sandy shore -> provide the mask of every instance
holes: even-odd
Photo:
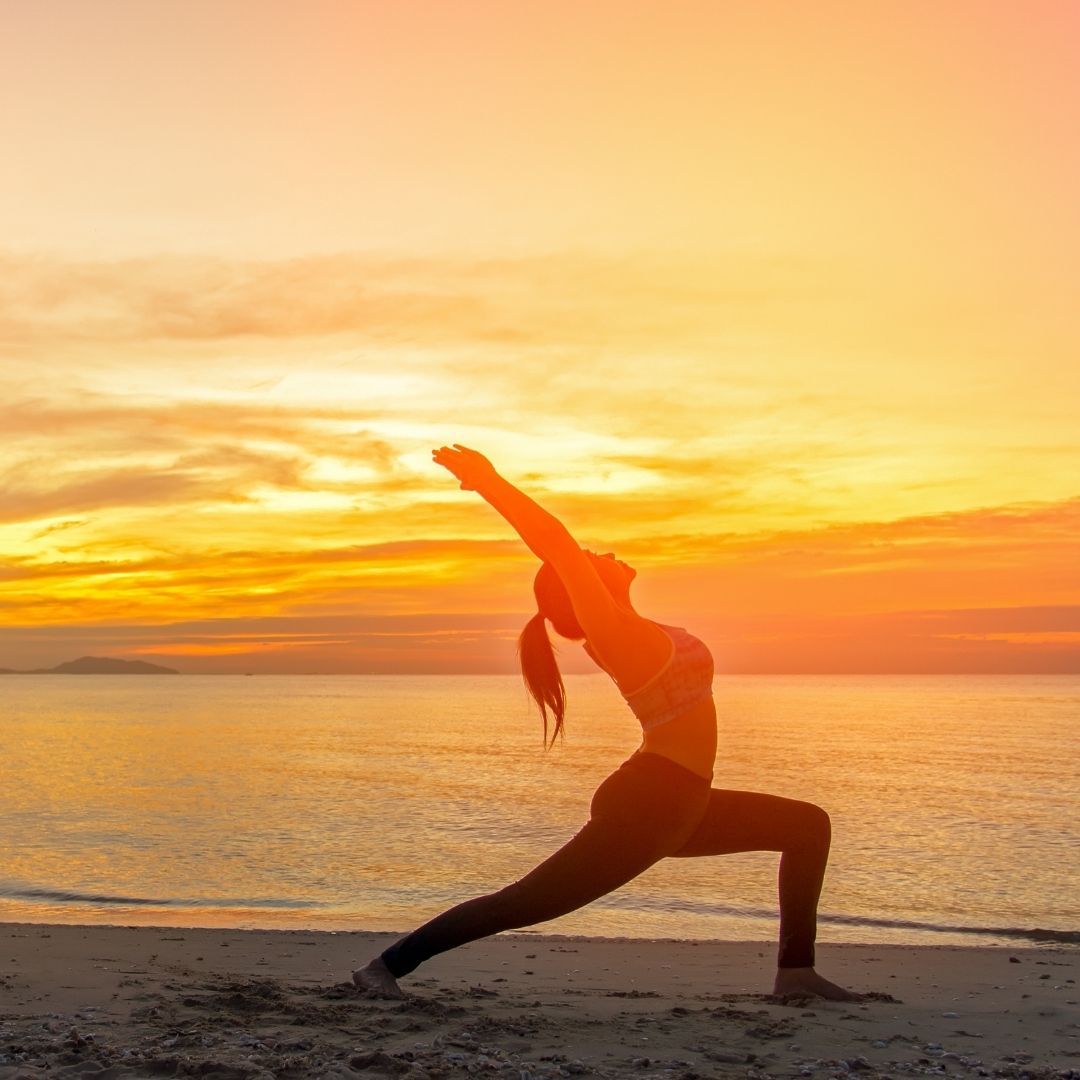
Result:
[[[1080,950],[829,945],[820,949],[819,970],[832,979],[879,996],[855,1005],[818,1001],[780,1001],[767,996],[773,949],[759,944],[588,939],[522,934],[487,940],[435,959],[403,983],[410,996],[403,1002],[366,999],[345,983],[351,971],[393,939],[376,934],[0,924],[0,1077],[198,1077],[208,1078],[329,1077],[502,1077],[531,1080],[577,1075],[600,1077],[803,1077],[928,1075],[1080,1078]]]

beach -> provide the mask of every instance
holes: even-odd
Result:
[[[350,972],[395,939],[393,934],[0,923],[0,1079],[194,1076],[234,1080],[276,1077],[428,1077],[503,1076],[523,1080],[582,1075],[601,1077],[804,1077],[933,1075],[1070,1078],[1080,1076],[1080,953],[1074,949],[831,944],[820,949],[817,966],[824,975],[871,997],[855,1004],[769,996],[775,947],[765,943],[586,938],[528,933],[500,935],[435,958],[403,982],[405,1001],[371,999],[351,986]]]

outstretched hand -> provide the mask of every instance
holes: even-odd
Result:
[[[432,452],[434,462],[450,471],[460,482],[461,490],[478,490],[484,482],[498,475],[493,465],[485,456],[476,451],[455,443],[452,448],[444,446]]]

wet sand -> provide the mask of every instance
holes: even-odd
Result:
[[[349,973],[394,939],[386,934],[0,924],[0,1080],[35,1077],[96,1078],[191,1076],[243,1080],[276,1077],[501,1077],[530,1080],[570,1076],[703,1078],[714,1077],[895,1077],[919,1075],[1080,1078],[1080,950],[1057,948],[972,948],[832,945],[818,950],[821,974],[875,997],[856,1004],[771,998],[772,946],[766,944],[592,939],[530,934],[502,935],[436,958],[403,983],[406,1001],[371,1000],[352,988]]]

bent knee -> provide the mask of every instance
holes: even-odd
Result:
[[[831,841],[831,819],[828,813],[820,806],[810,803],[803,803],[801,807],[801,817],[802,831],[805,842],[815,847],[828,847]]]

